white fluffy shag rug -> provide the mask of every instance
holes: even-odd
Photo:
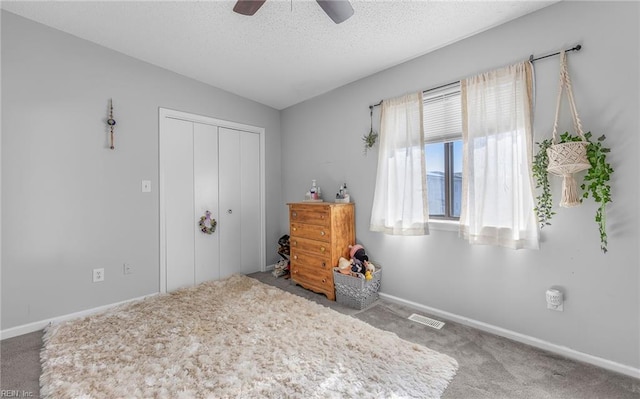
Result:
[[[46,330],[42,354],[41,394],[43,398],[317,398],[439,398],[456,372],[458,365],[453,358],[402,339],[359,320],[245,276],[235,275],[227,279],[204,283],[195,287],[157,296],[115,308],[106,312],[54,325]]]

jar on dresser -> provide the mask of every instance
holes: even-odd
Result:
[[[329,300],[335,300],[335,293],[332,270],[338,263],[340,257],[349,258],[349,245],[355,244],[355,216],[353,203],[301,202],[303,203],[289,203],[290,233],[290,270],[291,280],[305,288],[326,295]]]

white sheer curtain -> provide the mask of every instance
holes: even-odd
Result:
[[[428,235],[428,203],[426,183],[426,170],[424,152],[423,120],[422,116],[423,108],[422,93],[421,92],[383,101],[381,115],[380,142],[376,181],[370,225],[370,230],[395,235]]]
[[[531,171],[532,157],[532,70],[529,61],[486,73],[461,81],[463,116],[463,192],[460,234],[472,244],[489,244],[517,249],[524,248],[538,249],[538,227],[534,211],[533,179]]]

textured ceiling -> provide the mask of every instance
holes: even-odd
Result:
[[[3,9],[142,60],[278,109],[282,109],[526,14],[551,4],[556,1],[351,1],[356,14],[341,24],[335,25],[314,0],[268,0],[253,17],[242,16],[231,11],[235,1],[85,1],[63,2],[1,1]]]

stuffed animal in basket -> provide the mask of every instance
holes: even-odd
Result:
[[[370,262],[365,250],[362,245],[357,244],[355,245],[350,245],[349,247],[352,267],[351,268],[352,272],[361,273],[367,277],[367,271],[370,271],[368,280],[372,278],[372,276],[375,271],[375,266]]]
[[[351,261],[350,261],[343,257],[340,257],[339,260],[338,264],[338,268],[340,273],[348,275],[351,274],[351,268],[352,264]]]

